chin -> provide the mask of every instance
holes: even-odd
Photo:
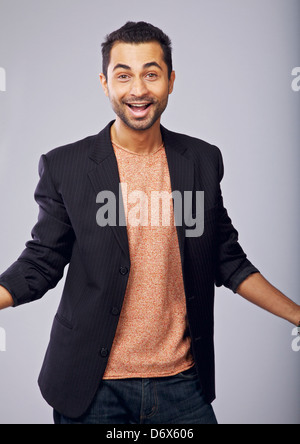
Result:
[[[160,117],[160,115],[152,118],[137,120],[139,119],[123,119],[123,122],[130,128],[134,130],[141,131],[145,131],[151,128],[157,121]]]
[[[155,122],[151,122],[147,124],[143,122],[139,123],[132,123],[128,125],[131,129],[139,131],[145,131],[149,129],[153,126]]]

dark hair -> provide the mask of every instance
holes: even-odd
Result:
[[[110,57],[111,49],[116,42],[133,43],[137,44],[155,41],[159,42],[163,50],[164,56],[164,60],[167,65],[169,78],[170,78],[173,69],[172,62],[172,47],[170,38],[160,29],[146,22],[132,22],[128,21],[124,26],[117,30],[106,36],[104,43],[102,43],[103,73],[107,79],[107,73]]]

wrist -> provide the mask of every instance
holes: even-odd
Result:
[[[295,303],[291,310],[290,312],[290,316],[286,319],[293,324],[298,327],[300,323],[300,306]]]
[[[13,299],[11,295],[8,290],[4,287],[0,285],[0,310],[13,306]]]
[[[298,310],[295,317],[295,323],[298,328],[298,332],[300,335],[300,306],[298,306]]]

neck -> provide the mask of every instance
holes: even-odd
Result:
[[[138,153],[149,154],[157,149],[162,143],[162,137],[160,129],[160,118],[155,123],[150,129],[146,130],[136,130],[132,129],[125,124],[121,119],[117,118],[115,122],[111,128],[111,139],[116,143],[127,149]]]

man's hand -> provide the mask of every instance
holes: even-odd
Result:
[[[251,274],[245,281],[243,281],[237,289],[237,293],[249,301],[273,314],[286,320],[298,326],[300,321],[300,306],[288,298],[271,284],[259,273]]]
[[[4,287],[0,286],[0,310],[13,306],[13,299],[11,295]]]

